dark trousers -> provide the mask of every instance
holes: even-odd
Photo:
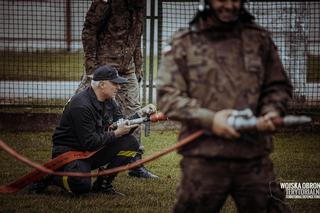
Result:
[[[92,170],[97,169],[104,166],[108,169],[124,165],[129,163],[137,152],[140,146],[134,136],[129,135],[120,138],[104,147],[92,156],[87,159],[76,160],[67,164],[58,171],[89,173]],[[69,191],[75,194],[79,194],[88,193],[91,188],[91,177],[60,177],[56,176],[53,180],[54,184],[64,188]]]
[[[267,157],[248,160],[235,160],[219,159],[209,158],[211,159],[200,158],[184,157],[181,162],[182,174],[182,179],[177,189],[176,202],[174,208],[174,212],[184,213],[189,212],[199,212],[203,213],[208,212],[219,212],[229,195],[234,199],[237,208],[240,213],[249,212],[257,213],[278,212],[291,212],[289,208],[284,202],[285,194],[280,188],[279,184],[276,184],[272,161]]]

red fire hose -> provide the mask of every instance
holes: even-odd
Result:
[[[126,170],[131,169],[140,165],[154,160],[173,151],[178,149],[183,146],[191,142],[202,135],[205,132],[201,131],[198,131],[183,139],[177,143],[173,146],[166,149],[153,155],[126,165],[114,168],[101,171],[100,172],[91,174],[91,173],[65,172],[57,172],[53,171],[70,162],[79,159],[84,159],[90,157],[98,151],[88,152],[81,152],[73,151],[67,152],[51,160],[42,166],[36,163],[21,155],[5,143],[0,139],[0,147],[5,151],[18,160],[36,169],[32,171],[26,175],[15,181],[6,185],[0,186],[0,193],[11,193],[16,192],[33,182],[48,174],[59,176],[94,177],[92,176],[110,175],[110,174],[122,172]]]
[[[71,176],[82,177],[108,175],[121,172],[138,166],[145,163],[152,161],[181,147],[189,143],[204,134],[204,131],[200,130],[181,140],[173,146],[146,158],[127,165],[101,171],[93,174],[89,173],[67,172],[56,172],[57,169],[70,162],[75,160],[88,158],[97,152],[98,150],[91,152],[81,152],[73,151],[67,152],[51,160],[42,166],[36,163],[35,163],[19,154],[5,143],[0,139],[0,147],[5,151],[20,161],[36,169],[17,180],[9,184],[0,186],[0,193],[10,193],[18,191],[29,184],[41,178],[46,174],[49,174],[59,176]],[[257,124],[257,120],[254,116],[248,118],[238,114],[233,118],[228,120],[233,127],[237,130],[254,128]],[[281,126],[302,124],[311,122],[311,118],[304,116],[286,116],[283,118],[274,118],[273,123],[277,126]],[[157,114],[147,118],[147,121],[151,121],[153,122],[167,119],[165,115],[161,114]],[[136,122],[142,122],[142,117],[140,120],[136,120]]]

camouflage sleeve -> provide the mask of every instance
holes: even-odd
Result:
[[[157,103],[161,111],[169,117],[169,119],[176,120],[186,124],[200,127],[211,131],[214,112],[206,108],[201,107],[198,100],[190,96],[188,92],[189,84],[186,76],[188,71],[184,48],[182,42],[176,44],[173,40],[172,46],[168,47],[164,53],[162,59],[159,73],[157,93]]]
[[[140,83],[140,81],[143,77],[142,69],[142,65],[143,61],[141,47],[141,39],[139,39],[138,40],[136,44],[134,53],[133,58],[134,56],[135,72],[138,80]],[[145,8],[144,7],[140,7],[142,8],[139,8],[138,16],[138,20],[137,24],[140,25],[136,27],[140,32],[139,31],[140,38],[143,32],[144,18],[144,12]]]
[[[292,96],[292,86],[290,81],[285,71],[280,58],[278,54],[277,47],[269,36],[268,47],[268,52],[266,58],[264,81],[262,86],[259,104],[260,114],[264,115],[268,112],[275,111],[282,115],[286,113],[287,106]]]
[[[135,48],[134,55],[135,72],[138,80],[140,82],[143,77],[142,68],[142,61],[143,61],[141,49],[141,41],[139,40]]]
[[[86,15],[83,29],[82,34],[82,41],[84,50],[85,58],[85,67],[86,73],[87,75],[92,74],[96,66],[96,57],[97,39],[97,35],[100,28],[103,23],[107,12],[109,11],[110,5],[107,0],[93,0],[89,9]]]

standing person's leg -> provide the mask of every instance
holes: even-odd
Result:
[[[120,75],[123,77],[127,78],[128,82],[124,84],[121,84],[121,88],[119,89],[117,94],[116,97],[117,104],[118,104],[122,112],[125,116],[129,116],[134,114],[135,113],[140,109],[141,109],[139,90],[139,86],[135,73],[131,73],[126,75]],[[141,148],[142,146],[140,139],[141,128],[137,128],[133,134],[137,139],[140,146]]]
[[[173,212],[178,213],[204,213],[208,212],[213,213],[219,212],[223,205],[228,195],[230,188],[229,168],[227,162],[213,159],[208,159],[196,157],[184,157],[180,164],[182,172],[181,180],[177,189],[175,203]]]
[[[118,104],[124,115],[129,116],[141,109],[140,99],[139,95],[140,91],[139,85],[135,74],[133,71],[132,73],[122,76],[128,79],[128,83],[124,84],[121,85],[121,89],[118,92],[116,98]],[[137,177],[142,178],[158,178],[158,176],[154,175],[143,166],[141,166],[137,168],[129,171],[129,176]],[[135,158],[135,161],[141,159],[143,154],[144,148],[141,142],[141,128],[137,128],[133,134],[137,139],[139,143],[139,151]]]
[[[276,182],[275,174],[273,169],[273,165],[269,157],[265,157],[257,159],[249,160],[241,162],[236,162],[233,164],[235,180],[234,180],[232,196],[235,202],[240,213],[249,212],[256,213],[254,212],[265,213],[274,213],[278,212],[285,213],[291,212],[290,207],[285,202],[285,193]]]

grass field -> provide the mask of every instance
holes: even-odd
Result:
[[[31,53],[19,52],[1,52],[0,63],[1,70],[0,75],[2,80],[14,80],[37,81],[79,81],[84,69],[83,66],[83,53],[68,53],[64,52],[58,53],[36,52]]]
[[[10,80],[33,81],[79,81],[84,70],[84,52],[78,52],[73,53],[63,52],[6,52],[2,51],[0,54],[0,80]],[[153,79],[157,79],[157,57],[154,57],[154,70]],[[146,64],[147,69],[150,65],[149,57],[147,57]],[[150,78],[149,77],[149,70],[147,70],[146,75],[146,79]]]
[[[78,52],[73,53],[63,52],[15,52],[1,51],[0,54],[0,76],[2,80],[17,80],[40,81],[79,81],[80,78],[84,70],[84,52]],[[309,55],[307,61],[306,81],[309,83],[320,83],[320,56]],[[155,56],[153,60],[154,71],[153,76],[154,81],[157,78],[158,62],[157,56]],[[149,68],[150,64],[150,60],[148,56],[146,62],[146,67]],[[149,79],[149,69],[146,72],[146,79]]]
[[[307,74],[306,79],[308,83],[320,83],[320,56],[312,55],[308,55],[307,62]]]
[[[116,188],[127,195],[126,197],[119,197],[97,194],[90,194],[79,197],[74,197],[66,194],[62,194],[55,188],[49,188],[45,194],[37,195],[29,195],[25,189],[15,194],[4,195],[0,195],[0,212],[87,212],[160,212],[170,212],[174,201],[176,184],[178,183],[180,174],[179,164],[180,156],[175,153],[172,153],[146,165],[148,168],[161,177],[159,180],[139,180],[127,177],[126,172],[120,174],[114,183]],[[302,182],[320,182],[320,161],[319,157],[320,147],[320,134],[312,133],[278,133],[275,138],[276,149],[272,157],[274,161],[276,171],[280,182],[287,182],[291,181]],[[0,137],[22,154],[39,163],[43,163],[50,158],[51,138],[51,132],[34,133],[30,132],[19,133],[13,132],[2,132]],[[0,151],[0,185],[13,180],[31,170],[21,163],[16,161],[3,151]],[[163,131],[154,131],[149,138],[142,138],[147,151],[145,155],[147,156],[159,151],[175,143],[177,132],[173,131],[161,132]],[[317,213],[320,209],[320,199],[303,199],[299,200],[291,199],[288,202],[294,212],[303,213]],[[237,212],[233,203],[230,198],[221,212],[227,213]]]

